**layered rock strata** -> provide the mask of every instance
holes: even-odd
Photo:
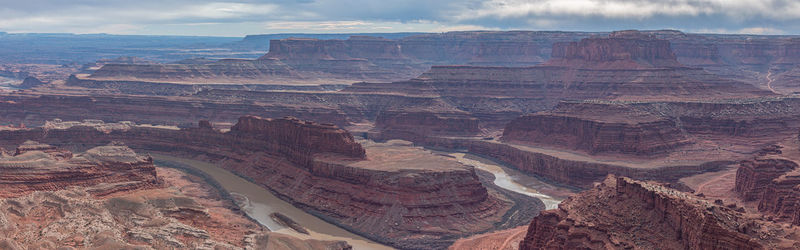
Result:
[[[586,37],[593,33],[555,32],[530,32],[526,31],[506,32],[481,31],[477,32],[451,32],[440,34],[420,34],[397,39],[387,39],[373,36],[353,35],[346,39],[285,38],[269,40],[269,52],[256,60],[221,60],[212,62],[163,64],[121,63],[106,63],[90,77],[97,79],[114,79],[155,81],[167,79],[185,82],[202,82],[209,81],[277,83],[285,82],[306,83],[372,81],[396,81],[415,77],[435,64],[510,65],[533,65],[543,62],[549,57],[551,47],[554,42],[569,41]]]
[[[653,180],[668,183],[675,183],[681,178],[711,171],[717,171],[734,162],[727,159],[706,159],[702,163],[668,164],[658,162],[636,166],[617,161],[601,161],[586,157],[576,158],[555,154],[550,150],[541,151],[526,146],[489,140],[479,140],[468,138],[456,138],[430,137],[416,143],[434,148],[443,148],[453,150],[461,150],[496,160],[525,173],[562,185],[581,188],[591,188],[594,182],[602,181],[607,175],[611,174],[646,180]]]
[[[642,102],[610,101],[563,101],[551,110],[519,117],[506,125],[503,140],[517,143],[566,149],[586,152],[590,154],[619,153],[631,155],[650,156],[677,151],[696,140],[730,141],[745,146],[755,146],[777,142],[795,132],[800,116],[795,112],[800,111],[800,102],[793,98],[761,98],[712,101],[688,101]],[[747,143],[743,143],[740,139],[748,139]]]
[[[487,189],[474,169],[418,149],[406,151],[380,147],[368,147],[366,151],[349,133],[332,125],[318,124],[291,119],[266,119],[255,117],[242,117],[229,132],[223,133],[207,127],[177,130],[135,126],[129,128],[104,131],[83,124],[64,129],[4,131],[2,137],[8,141],[20,140],[24,137],[37,137],[52,144],[71,143],[78,145],[92,145],[121,140],[134,148],[200,158],[218,163],[223,167],[271,190],[280,197],[324,219],[370,238],[404,248],[444,248],[458,238],[492,229],[514,227],[531,218],[543,205],[541,201],[504,194],[495,189]]]
[[[652,155],[667,152],[690,142],[673,121],[651,117],[630,117],[630,119],[622,119],[612,120],[607,117],[596,119],[569,114],[541,112],[534,115],[523,116],[512,121],[504,129],[502,139],[506,141],[548,145],[575,150],[585,151],[591,154],[606,152],[615,152],[638,155]]]
[[[736,173],[736,180],[734,190],[744,201],[756,203],[758,211],[775,220],[787,222],[796,225],[800,225],[800,179],[800,169],[796,160],[797,152],[775,152],[778,154],[768,154],[749,160],[742,161]],[[789,149],[783,149],[792,151],[796,150],[796,146]]]
[[[787,229],[769,222],[754,219],[729,207],[714,203],[692,195],[651,183],[636,181],[623,177],[609,177],[593,189],[583,192],[566,200],[560,204],[558,209],[545,211],[534,219],[531,223],[524,241],[520,245],[520,249],[572,249],[577,248],[636,249],[788,249],[800,247],[793,228]]]
[[[392,110],[382,111],[377,117],[374,130],[380,132],[370,137],[398,138],[413,141],[422,141],[425,137],[432,136],[474,136],[480,134],[481,130],[478,119],[470,116],[468,113],[464,112],[443,113],[423,110],[406,110],[402,111]]]
[[[628,68],[626,69],[665,67],[677,67],[681,66],[671,48],[669,40],[657,39],[655,36],[632,30],[630,31],[620,31],[611,33],[607,38],[591,38],[583,39],[579,42],[557,43],[553,44],[552,59],[545,64],[550,65],[562,65],[571,67],[590,68]]]
[[[51,191],[63,189],[69,186],[92,186],[103,184],[103,187],[89,191],[96,195],[101,196],[120,191],[137,189],[156,186],[158,181],[153,163],[151,158],[138,155],[129,148],[122,146],[105,146],[93,148],[74,157],[69,151],[63,151],[51,146],[32,142],[28,142],[17,148],[15,155],[0,158],[2,190],[0,197],[14,197],[36,191]]]

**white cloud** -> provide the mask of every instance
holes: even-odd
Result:
[[[786,33],[786,32],[780,29],[773,28],[767,27],[746,27],[748,28],[734,29],[735,30],[727,29],[702,29],[692,30],[692,32],[703,33],[712,33],[733,34],[741,34],[764,35],[782,35]]]
[[[411,31],[434,32],[454,30],[499,29],[529,29],[606,31],[620,29],[674,28],[691,31],[706,30],[718,30],[730,33],[800,33],[800,0],[433,0],[169,0],[69,0],[30,0],[22,1],[0,0],[0,30],[10,32],[50,32],[140,34],[226,35],[240,36],[247,34],[285,32],[401,32]]]
[[[381,22],[358,20],[350,20],[348,21],[279,21],[267,22],[263,25],[267,32],[272,33],[318,32],[319,33],[336,33],[359,32],[416,32],[420,31],[433,32],[458,31],[469,30],[485,30],[490,29],[485,27],[476,25],[451,25],[434,21],[422,20],[407,22]]]
[[[490,17],[501,18],[514,18],[530,16],[562,16],[595,17],[626,19],[639,19],[657,16],[691,16],[721,14],[733,17],[744,17],[761,16],[779,19],[793,19],[800,18],[800,1],[762,0],[533,0],[487,0],[480,8],[461,14],[457,18],[461,20]]]

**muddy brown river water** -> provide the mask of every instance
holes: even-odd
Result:
[[[301,239],[338,240],[346,241],[356,249],[394,249],[388,246],[380,244],[345,230],[337,226],[324,221],[280,199],[264,188],[240,177],[211,163],[200,161],[150,153],[156,162],[163,162],[191,167],[201,171],[213,178],[227,191],[243,202],[237,202],[249,216],[272,231],[291,235]],[[309,235],[299,233],[274,221],[269,215],[275,212],[284,214],[304,227],[309,231]]]
[[[221,185],[224,189],[232,195],[242,209],[252,218],[272,231],[287,234],[303,239],[340,240],[346,241],[356,249],[394,249],[388,246],[375,242],[324,221],[280,199],[268,190],[242,178],[211,163],[196,160],[181,158],[155,153],[150,153],[154,160],[165,165],[179,165],[183,167],[191,167],[208,175]],[[548,209],[556,208],[562,199],[551,195],[544,194],[541,190],[553,190],[557,188],[514,170],[503,166],[493,161],[470,154],[455,152],[437,152],[430,152],[445,155],[455,159],[459,162],[494,174],[496,185],[514,192],[541,199]],[[311,233],[307,235],[299,233],[278,223],[269,216],[276,212],[285,215],[304,227]]]

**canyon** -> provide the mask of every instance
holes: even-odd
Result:
[[[5,249],[54,248],[68,247],[77,248],[130,248],[134,249],[220,247],[231,249],[258,248],[284,243],[277,242],[274,238],[280,238],[303,249],[304,246],[330,247],[336,249],[349,249],[348,245],[342,242],[306,241],[268,232],[247,218],[228,201],[222,199],[223,194],[204,182],[203,178],[175,170],[156,167],[151,157],[138,154],[129,148],[118,144],[94,147],[73,156],[72,151],[32,141],[27,141],[16,149],[13,155],[3,152],[0,162],[3,170],[0,200],[0,244]]]
[[[268,50],[238,58],[123,57],[64,67],[26,66],[5,67],[19,83],[0,91],[0,147],[13,150],[3,153],[0,195],[0,221],[10,217],[16,228],[0,228],[0,244],[29,249],[34,242],[21,240],[42,230],[17,226],[56,213],[25,205],[58,203],[73,209],[58,213],[62,226],[99,220],[92,228],[109,229],[101,235],[85,234],[68,240],[52,232],[47,246],[102,247],[103,242],[127,246],[317,249],[322,248],[478,249],[605,248],[710,248],[714,244],[729,248],[797,248],[793,225],[800,225],[797,207],[797,132],[800,127],[800,99],[796,96],[798,37],[790,36],[691,34],[670,30],[628,31],[607,32],[470,31],[423,34],[328,35],[326,40],[302,34],[250,37],[248,42],[269,40]],[[219,171],[274,197],[263,204],[249,202],[262,194],[241,195],[226,189],[200,169]],[[290,210],[261,209],[280,202]]]
[[[117,141],[123,142],[135,149],[187,157],[199,157],[205,161],[218,162],[220,166],[267,188],[281,198],[307,210],[325,220],[361,234],[369,238],[403,248],[439,248],[448,246],[456,238],[499,227],[515,227],[528,222],[544,205],[540,200],[500,189],[479,177],[475,169],[419,149],[379,144],[363,147],[347,132],[332,125],[301,121],[295,118],[272,119],[244,116],[225,133],[215,130],[205,122],[199,127],[178,130],[134,125],[130,123],[111,124],[92,122],[48,122],[46,126],[37,128],[0,131],[5,143],[30,138],[55,144],[97,145]]]

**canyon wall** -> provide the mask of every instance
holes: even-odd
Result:
[[[792,161],[780,159],[763,159],[757,158],[755,159],[742,161],[738,170],[737,170],[735,190],[746,201],[762,200],[765,190],[772,184],[773,180],[793,170],[798,168],[798,165]]]
[[[436,113],[429,111],[402,111],[388,110],[382,112],[377,116],[374,129],[380,132],[378,136],[384,136],[392,134],[386,138],[401,138],[413,141],[424,140],[425,137],[432,136],[473,136],[477,135],[481,132],[478,119],[472,117],[467,113],[463,112],[453,113]]]
[[[736,175],[736,184],[734,189],[744,201],[752,201],[758,203],[758,211],[769,216],[770,219],[787,222],[796,225],[800,225],[800,186],[800,170],[796,162],[779,156],[767,156],[741,162],[741,163]]]
[[[689,142],[673,121],[659,119],[655,120],[642,121],[632,120],[616,122],[593,120],[569,115],[557,114],[538,113],[534,115],[523,116],[510,122],[503,131],[502,140],[521,143],[539,144],[588,152],[590,154],[605,152],[615,152],[638,155],[653,155],[670,151]]]
[[[668,40],[658,39],[654,36],[636,31],[620,31],[611,33],[607,38],[586,38],[578,42],[560,43],[554,43],[551,58],[546,64],[550,65],[561,65],[575,67],[587,67],[594,68],[599,67],[603,64],[607,64],[611,67],[618,67],[622,65],[638,67],[676,67],[681,66],[671,48]]]
[[[4,121],[16,123],[22,122],[32,126],[43,125],[43,121],[59,118],[66,120],[82,120],[88,117],[108,121],[133,121],[140,124],[155,124],[185,126],[193,126],[199,120],[209,120],[215,122],[223,122],[234,121],[240,117],[247,114],[269,117],[275,117],[294,116],[302,119],[335,124],[343,126],[349,124],[346,115],[341,110],[321,105],[300,106],[293,103],[285,104],[265,104],[249,102],[232,102],[219,98],[210,98],[206,100],[194,99],[151,97],[116,95],[77,96],[68,95],[20,95],[16,96],[4,96],[0,105],[2,109],[0,116]],[[301,98],[300,102],[306,101]]]
[[[153,151],[217,162],[220,166],[274,191],[278,196],[319,217],[365,236],[397,247],[422,249],[446,247],[458,238],[500,227],[505,228],[517,226],[533,217],[543,205],[539,200],[520,203],[497,191],[489,192],[473,168],[458,164],[442,168],[416,168],[409,166],[390,167],[394,163],[381,161],[382,156],[367,153],[365,158],[364,149],[345,131],[330,125],[318,124],[291,119],[265,119],[254,117],[243,117],[229,132],[223,133],[207,127],[177,130],[132,126],[102,131],[88,124],[75,124],[69,128],[47,129],[40,128],[12,131],[0,131],[3,142],[12,142],[34,137],[55,145],[93,145],[121,141],[139,150]]]
[[[751,218],[731,208],[692,195],[651,183],[636,181],[628,178],[611,176],[591,190],[585,191],[562,202],[558,209],[545,211],[531,222],[525,239],[520,245],[520,249],[565,249],[569,248],[648,249],[787,249],[800,246],[790,230],[774,230],[777,225]],[[769,236],[763,235],[769,231]]]
[[[681,64],[693,67],[701,67],[725,78],[742,80],[755,85],[767,84],[770,73],[776,75],[797,66],[798,40],[796,36],[722,35],[712,34],[688,34],[672,30],[620,31],[609,33],[517,31],[477,31],[406,35],[387,34],[391,39],[361,35],[345,36],[328,36],[337,39],[287,38],[269,40],[269,52],[257,60],[225,60],[197,63],[155,64],[106,64],[92,76],[97,79],[146,80],[170,79],[174,81],[201,82],[207,81],[276,83],[286,82],[301,83],[322,83],[326,82],[349,83],[360,81],[399,81],[415,77],[429,69],[430,65],[515,66],[531,66],[550,61],[559,65],[581,65],[585,67],[606,68],[610,65],[674,67]],[[588,41],[577,41],[586,38],[592,39],[593,46],[584,46]]]
[[[560,148],[598,154],[605,152],[647,156],[676,151],[682,146],[690,144],[698,138],[709,138],[717,141],[747,139],[750,143],[759,144],[773,143],[796,133],[800,119],[800,102],[795,98],[788,97],[709,101],[627,102],[623,101],[562,101],[551,110],[519,117],[509,123],[504,130],[503,140],[518,143]]]
[[[308,121],[302,121],[293,117],[278,119],[262,118],[254,116],[245,116],[240,118],[236,124],[231,128],[231,133],[246,135],[257,135],[256,139],[270,140],[270,141],[282,144],[295,150],[309,150],[315,153],[320,153],[325,152],[336,153],[355,158],[365,159],[365,151],[360,144],[356,143],[353,137],[350,133],[331,124],[319,124]]]

